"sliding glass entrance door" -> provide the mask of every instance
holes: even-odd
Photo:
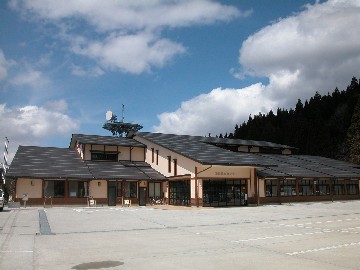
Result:
[[[224,206],[242,206],[247,204],[246,200],[247,196],[246,197],[247,189],[246,180],[203,180],[203,206],[219,207]]]

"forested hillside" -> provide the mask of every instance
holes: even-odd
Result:
[[[323,96],[317,93],[309,100],[303,101],[299,99],[294,109],[278,109],[275,113],[271,111],[266,114],[261,114],[249,117],[248,121],[236,126],[234,132],[224,137],[233,138],[268,141],[298,147],[297,154],[303,154],[318,155],[333,158],[345,160],[360,164],[360,88],[359,81],[354,77],[346,90],[339,91],[337,88],[330,94]]]

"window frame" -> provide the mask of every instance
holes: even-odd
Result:
[[[136,181],[125,181],[124,184],[124,198],[138,198],[138,182]],[[135,195],[133,195],[131,185],[132,185],[135,184],[136,186],[135,191]],[[129,185],[129,190],[128,192],[127,190],[127,185]],[[127,195],[127,191],[128,193]],[[128,194],[129,196],[127,196]]]

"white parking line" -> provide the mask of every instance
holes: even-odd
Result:
[[[305,250],[288,253],[286,253],[286,254],[291,256],[303,254],[317,252],[326,250],[342,248],[352,246],[360,245],[360,242],[351,242],[353,243],[348,243],[335,246],[330,246],[318,248],[317,249]]]

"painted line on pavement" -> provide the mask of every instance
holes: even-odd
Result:
[[[286,253],[287,255],[292,256],[304,254],[318,252],[328,250],[337,249],[347,247],[355,246],[360,245],[360,242],[351,242],[353,243],[348,243],[334,246],[330,246],[313,249],[299,251],[288,253]]]

